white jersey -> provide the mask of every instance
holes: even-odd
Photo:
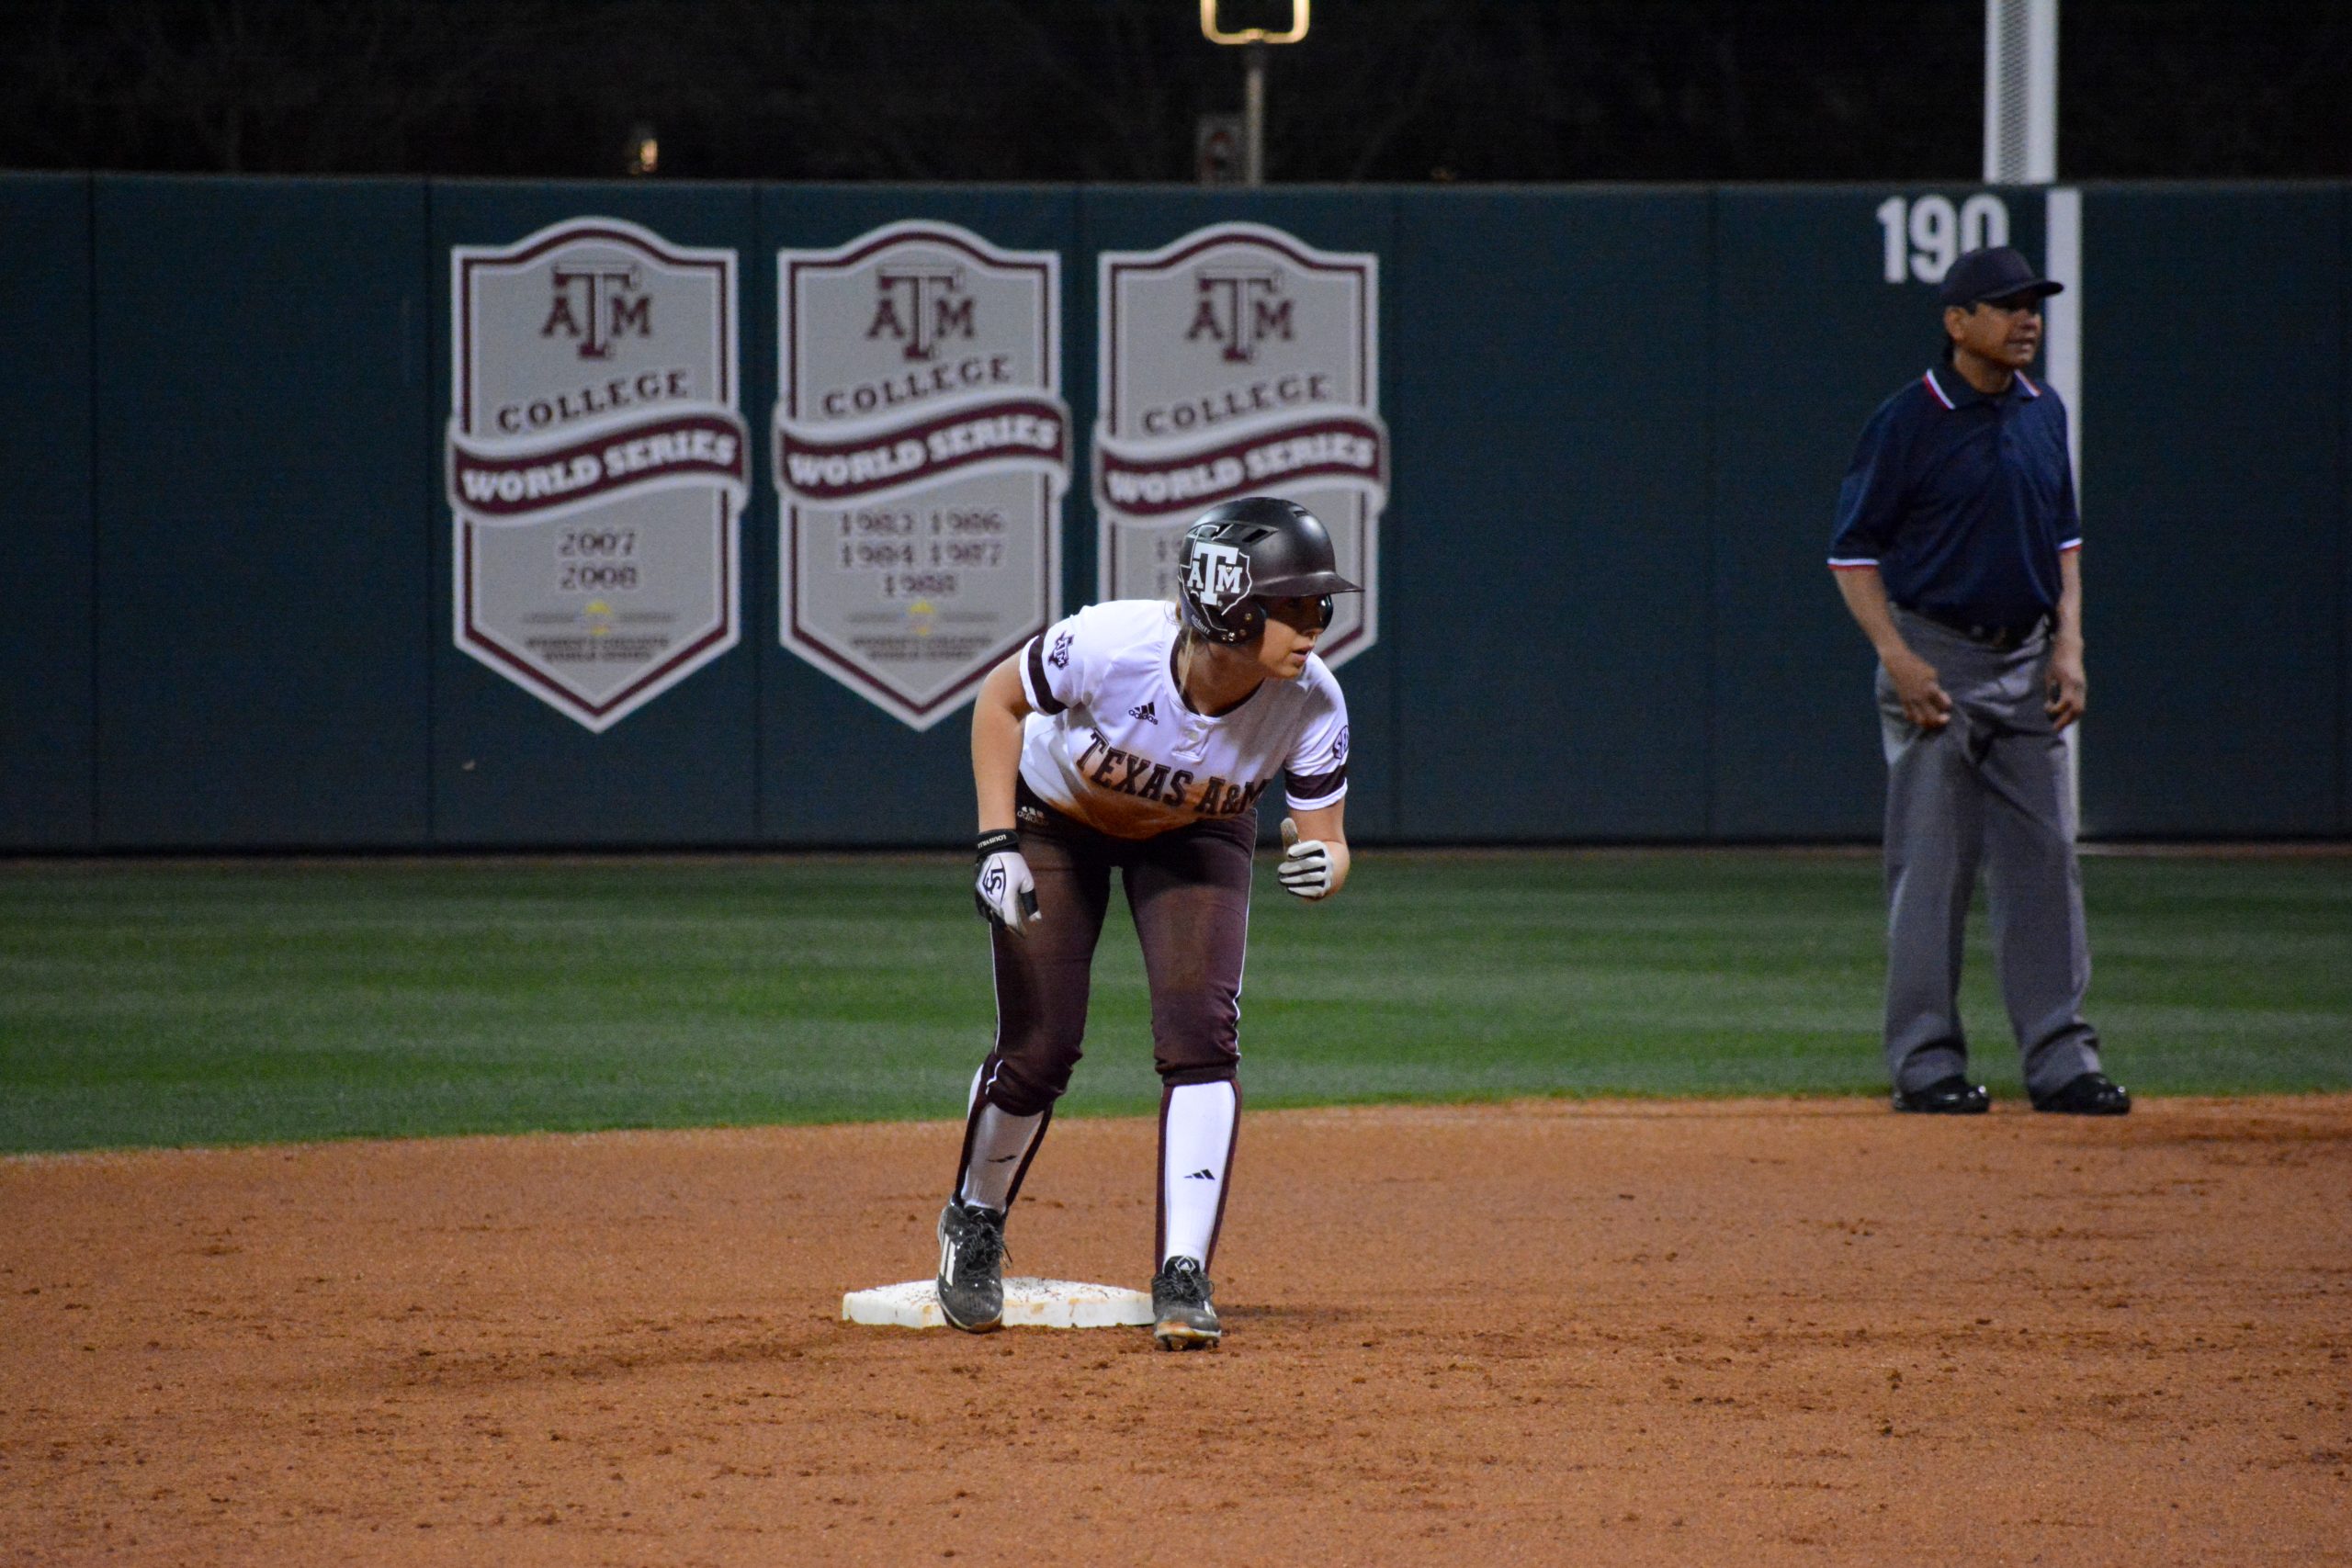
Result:
[[[1285,773],[1290,804],[1302,810],[1328,807],[1345,796],[1349,732],[1345,700],[1330,670],[1313,654],[1295,681],[1269,677],[1240,705],[1216,717],[1194,713],[1180,693],[1173,663],[1180,628],[1175,605],[1157,601],[1114,601],[1085,608],[1033,639],[1019,657],[1024,694],[1034,712],[1024,720],[1021,775],[1031,790],[1055,808],[1108,835],[1141,839],[1206,818],[1235,817],[1251,808],[1278,771]]]

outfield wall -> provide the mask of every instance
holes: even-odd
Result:
[[[742,407],[756,432],[775,396],[775,251],[835,245],[896,219],[932,218],[1063,257],[1062,383],[1079,437],[1063,535],[1065,605],[1094,597],[1094,529],[1084,480],[1095,400],[1096,253],[1154,248],[1207,222],[1242,218],[1380,261],[1381,409],[1393,440],[1378,643],[1344,668],[1356,739],[1350,827],[1366,840],[1734,840],[1873,838],[1881,784],[1868,656],[1822,565],[1832,503],[1855,434],[1877,402],[1927,364],[1939,336],[1931,286],[1912,276],[1887,205],[1978,195],[1974,187],[1188,188],[690,186],[0,175],[0,472],[13,592],[0,621],[0,848],[39,850],[692,844],[787,847],[957,842],[971,826],[961,716],[918,733],[779,646],[776,494],[760,456],[743,518],[741,644],[599,735],[540,703],[456,648],[441,436],[449,413],[449,254],[592,212],[741,254]],[[2085,186],[2081,196],[2081,436],[2092,705],[2082,765],[2086,831],[2101,836],[2329,837],[2352,832],[2352,281],[2346,185]],[[2041,254],[2045,194],[2000,190],[2014,242]]]

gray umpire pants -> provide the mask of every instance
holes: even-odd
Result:
[[[1944,729],[1927,732],[1909,723],[1883,667],[1876,686],[1888,773],[1884,846],[1889,919],[1884,1042],[1888,1071],[1896,1089],[1910,1091],[1967,1070],[1966,1043],[1958,1006],[1965,919],[1980,864],[1985,871],[1998,975],[2030,1095],[2045,1095],[2099,1065],[2096,1035],[2082,1011],[2090,969],[2064,744],[2044,711],[2047,632],[2003,652],[1898,609],[1897,625],[1908,646],[1935,667],[1954,710]]]

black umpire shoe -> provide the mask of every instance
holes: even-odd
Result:
[[[1219,1318],[1211,1300],[1212,1281],[1205,1277],[1201,1261],[1182,1256],[1168,1259],[1151,1281],[1155,1339],[1161,1349],[1180,1350],[1213,1348],[1220,1342],[1222,1331]]]
[[[1896,1089],[1892,1099],[1895,1111],[1933,1114],[1977,1114],[1988,1111],[1990,1095],[1983,1085],[1970,1085],[1962,1076],[1952,1075],[1913,1091]]]
[[[2033,1108],[2039,1111],[2080,1115],[2103,1116],[2129,1114],[2132,1103],[2128,1090],[2113,1082],[2101,1073],[2095,1071],[2079,1075],[2051,1094],[2032,1099]]]
[[[950,1325],[966,1332],[983,1333],[1001,1327],[1003,1308],[1002,1265],[1004,1255],[1003,1215],[989,1209],[951,1200],[941,1214],[937,1228],[941,1250],[936,1289],[942,1314]]]

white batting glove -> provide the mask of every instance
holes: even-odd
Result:
[[[1285,852],[1278,866],[1278,875],[1286,891],[1307,901],[1321,899],[1331,892],[1335,878],[1335,865],[1329,844],[1318,840],[1299,840],[1295,820],[1285,817],[1281,826]]]
[[[1016,936],[1025,936],[1028,926],[1041,920],[1033,876],[1020,850],[1017,831],[1002,829],[980,835],[977,844],[978,863],[975,886],[975,899],[979,914]]]

